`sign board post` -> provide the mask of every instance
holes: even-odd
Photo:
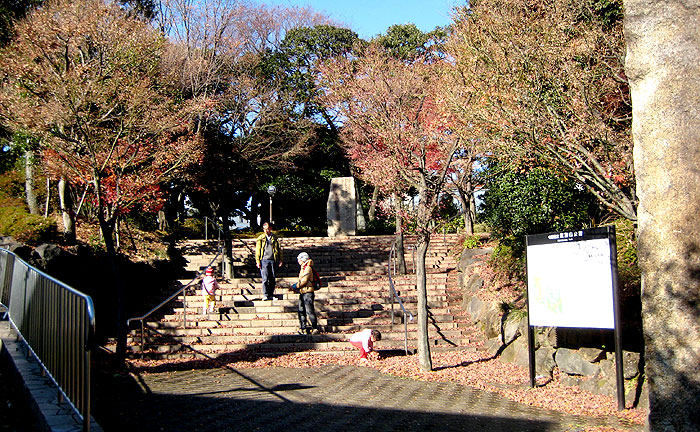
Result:
[[[618,410],[624,409],[624,383],[620,317],[618,302],[617,258],[615,229],[612,225],[599,228],[531,235],[526,236],[528,339],[531,387],[535,386],[534,327],[557,327],[613,329],[615,342]]]

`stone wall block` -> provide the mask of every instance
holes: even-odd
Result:
[[[579,354],[587,361],[591,363],[595,363],[605,358],[606,358],[606,354],[604,350],[597,348],[582,347],[578,350]]]
[[[540,347],[535,353],[535,369],[537,375],[546,375],[551,376],[556,365],[554,358],[556,350],[550,347]]]
[[[639,369],[641,357],[640,353],[633,352],[627,351],[623,351],[622,355],[623,359],[623,366],[624,378],[627,380],[631,379],[639,375]],[[607,353],[608,358],[614,361],[615,359],[615,352]]]
[[[511,343],[518,338],[523,334],[520,329],[522,320],[521,321],[511,316],[507,317],[503,326],[503,330],[502,335],[503,339],[503,343],[507,345]]]
[[[599,371],[599,367],[589,362],[576,350],[561,348],[556,351],[555,360],[560,370],[565,373],[571,375],[593,376]]]
[[[466,311],[470,314],[471,318],[472,324],[478,324],[482,311],[484,307],[484,303],[477,297],[470,297],[467,304]]]
[[[499,312],[495,305],[491,304],[489,308],[484,308],[482,314],[480,318],[481,328],[487,338],[501,337],[501,317]]]

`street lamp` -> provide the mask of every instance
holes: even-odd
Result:
[[[269,219],[270,224],[274,223],[273,222],[272,217],[272,198],[276,192],[276,188],[274,185],[270,185],[267,189],[267,191],[270,197]]]

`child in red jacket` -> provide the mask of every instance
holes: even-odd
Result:
[[[366,362],[368,361],[367,356],[369,352],[373,351],[373,343],[377,341],[381,340],[381,334],[378,330],[370,329],[366,329],[359,332],[353,334],[350,338],[350,343],[354,346],[360,350],[360,357],[361,361]]]

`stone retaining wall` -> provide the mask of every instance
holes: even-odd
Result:
[[[541,328],[536,327],[535,332],[535,363],[537,376],[552,376],[555,367],[562,373],[562,384],[574,385],[593,393],[617,397],[614,345],[610,331],[579,329]],[[473,323],[480,328],[485,339],[485,346],[489,354],[499,357],[501,361],[513,362],[524,367],[529,367],[527,333],[528,323],[525,311],[517,310],[504,312],[498,301],[485,302],[476,294],[485,285],[479,270],[492,251],[488,249],[464,249],[457,269],[461,272],[459,284],[463,294],[462,308],[470,314]],[[623,351],[626,404],[648,408],[648,392],[645,384],[643,359],[639,352]]]

